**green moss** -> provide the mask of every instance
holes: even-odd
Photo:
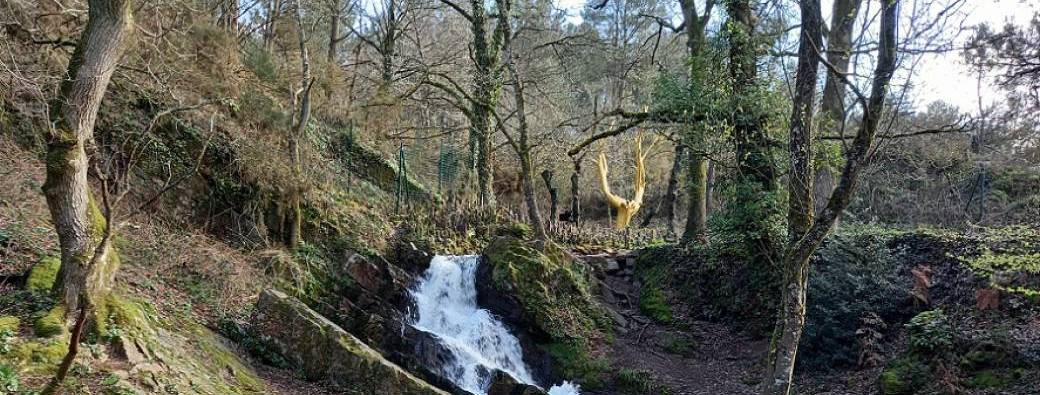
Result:
[[[976,372],[966,383],[969,387],[979,389],[991,389],[1008,387],[1012,380],[1012,375],[1001,372],[991,369],[987,369]]]
[[[266,393],[263,383],[248,366],[243,363],[214,333],[190,318],[176,315],[165,316],[160,320],[155,309],[148,302],[120,296],[114,293],[106,297],[108,333],[111,337],[121,336],[137,343],[148,357],[169,367],[169,372],[175,374],[157,373],[155,377],[142,377],[141,380],[165,382],[166,387],[176,389],[182,393],[255,394]]]
[[[924,386],[931,378],[931,373],[928,365],[915,356],[907,356],[895,360],[886,367],[879,378],[880,389],[882,395],[908,395],[916,393],[916,391]]]
[[[68,340],[62,337],[38,341],[26,341],[15,344],[8,353],[0,354],[0,365],[9,365],[21,372],[32,375],[41,375],[53,373],[68,351]]]
[[[514,222],[497,227],[493,232],[494,235],[499,236],[508,236],[520,239],[528,239],[532,233],[532,230],[530,226],[526,224]]]
[[[605,358],[592,356],[584,345],[570,342],[558,342],[542,346],[543,350],[552,357],[555,363],[554,369],[558,375],[565,377],[578,383],[586,390],[592,390],[604,387],[604,380],[610,368],[609,363]]]
[[[663,395],[669,392],[657,384],[656,384],[650,372],[641,370],[626,369],[621,370],[617,376],[618,385],[624,393],[636,395],[647,394]]]
[[[6,331],[13,334],[18,332],[18,328],[20,324],[20,320],[18,317],[10,316],[0,316],[0,332],[4,332]]]
[[[50,292],[54,285],[61,265],[60,257],[54,256],[46,256],[41,259],[32,269],[26,282],[26,288],[31,291],[36,292]]]
[[[44,315],[37,319],[34,326],[36,336],[41,337],[52,337],[66,332],[65,321],[65,307],[62,305],[58,305],[53,308]]]

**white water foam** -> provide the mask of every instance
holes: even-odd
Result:
[[[476,301],[475,275],[479,260],[478,255],[462,256],[435,256],[427,270],[419,280],[411,295],[416,304],[418,312],[416,321],[412,324],[415,328],[436,335],[456,359],[451,366],[432,367],[443,376],[466,391],[481,395],[485,394],[490,384],[490,373],[497,369],[508,373],[521,382],[534,384],[534,380],[522,359],[522,350],[517,338],[510,333],[505,326],[487,311],[478,307]],[[579,389],[576,385],[565,382],[550,389],[550,395],[579,395]]]

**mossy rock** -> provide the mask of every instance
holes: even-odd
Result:
[[[20,318],[13,316],[0,316],[0,333],[7,332],[11,334],[17,334],[20,323]]]
[[[113,292],[105,300],[107,329],[103,334],[109,338],[116,338],[123,347],[136,347],[134,364],[144,366],[137,375],[128,380],[130,384],[140,383],[146,387],[159,382],[169,393],[192,393],[203,394],[256,395],[269,393],[252,368],[235,354],[222,338],[189,317],[176,315],[160,317],[154,307],[145,301],[128,298]]]
[[[882,395],[910,395],[915,393],[927,383],[931,380],[931,372],[928,365],[914,355],[903,357],[895,360],[886,367],[879,378],[880,390]]]
[[[257,334],[267,340],[271,347],[297,368],[309,380],[322,380],[339,390],[349,393],[365,393],[395,395],[447,395],[447,393],[414,376],[397,365],[385,359],[382,355],[293,297],[276,290],[265,290],[259,297],[252,325]]]
[[[537,329],[546,334],[555,342],[584,342],[602,338],[612,323],[593,295],[590,268],[575,259],[555,243],[543,241],[525,241],[515,237],[503,236],[495,239],[484,251],[484,264],[489,271],[490,283],[494,292],[485,292],[484,299],[490,299],[497,294],[504,294],[517,300],[525,315]]]
[[[36,320],[34,327],[35,335],[44,338],[51,337],[66,333],[65,318],[65,307],[62,305],[58,305]]]
[[[541,347],[555,361],[554,370],[567,379],[581,384],[582,388],[590,390],[604,387],[606,377],[610,370],[610,362],[605,358],[591,355],[585,345],[566,342],[561,343],[552,343]]]
[[[50,292],[54,286],[61,264],[60,258],[55,256],[45,256],[31,270],[29,276],[26,281],[26,289],[35,292]]]

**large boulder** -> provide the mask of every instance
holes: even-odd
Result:
[[[591,269],[552,242],[526,241],[509,236],[495,238],[484,251],[484,258],[477,272],[478,303],[491,311],[513,326],[529,328],[536,337],[557,340],[585,340],[602,337],[603,329],[611,327],[611,322],[595,298]]]
[[[588,361],[594,345],[604,340],[613,323],[594,296],[595,280],[591,268],[552,242],[528,241],[512,236],[502,236],[493,240],[484,251],[482,260],[476,274],[478,304],[501,318],[519,339],[524,353],[524,360],[539,383],[555,382],[562,379],[577,380],[583,383],[595,381],[591,373],[589,378],[575,377],[575,372]]]
[[[266,290],[260,295],[254,315],[253,327],[257,334],[269,339],[272,346],[284,357],[298,368],[308,380],[325,381],[344,392],[371,393],[394,395],[447,395],[447,393],[414,376],[386,359],[380,354],[301,302],[276,290]]]

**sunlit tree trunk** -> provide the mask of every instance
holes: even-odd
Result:
[[[51,117],[55,122],[48,138],[46,162],[46,180],[43,188],[53,222],[59,238],[62,263],[59,276],[60,286],[55,288],[65,304],[67,313],[77,311],[82,303],[100,308],[113,283],[118,264],[118,253],[112,248],[104,248],[99,257],[94,257],[95,250],[102,240],[106,219],[92,196],[87,178],[89,160],[86,153],[87,145],[93,141],[93,131],[99,109],[108,84],[120,58],[128,44],[133,24],[129,0],[90,0],[88,4],[88,21],[69,63],[68,73],[62,83],[59,95],[52,107]]]

